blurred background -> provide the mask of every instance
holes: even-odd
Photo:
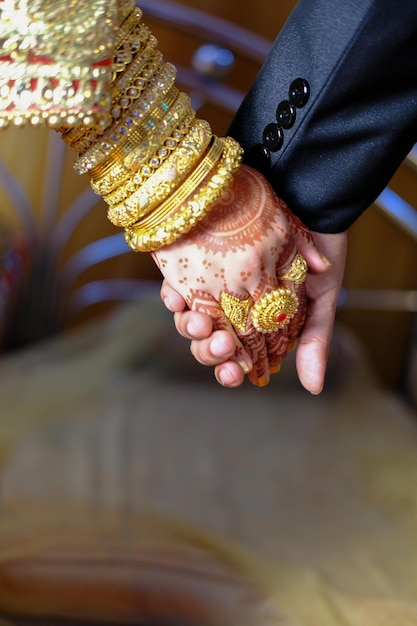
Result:
[[[238,392],[219,388],[211,372],[196,364],[159,300],[160,277],[149,255],[132,253],[107,219],[105,205],[90,191],[87,179],[72,172],[73,156],[53,131],[26,128],[3,131],[0,144],[0,520],[0,624],[147,624],[182,625],[275,624],[313,626],[417,624],[417,446],[416,413],[417,168],[414,154],[404,162],[384,196],[361,217],[349,233],[349,256],[325,389],[320,397],[311,397],[298,383],[292,354],[266,390],[244,385]],[[144,0],[140,5],[167,58],[178,66],[180,83],[217,134],[224,134],[236,109],[295,2],[191,0],[174,3],[161,0]]]

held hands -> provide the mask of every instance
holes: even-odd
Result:
[[[311,270],[317,274],[330,270],[328,263],[321,256],[310,233],[276,196],[267,182],[257,171],[243,165],[233,183],[207,217],[195,226],[190,234],[154,253],[154,258],[165,278],[161,293],[167,308],[176,313],[176,324],[179,332],[192,340],[192,352],[197,360],[207,365],[214,365],[217,379],[225,386],[234,387],[241,385],[246,372],[252,383],[262,386],[269,382],[270,374],[279,370],[280,364],[301,333],[299,353],[302,361],[307,367],[311,353],[302,348],[307,301],[306,284],[280,278],[289,270],[297,252],[301,253]],[[284,319],[282,326],[267,333],[260,332],[254,327],[251,313],[253,305],[273,290],[288,303],[288,298],[297,302],[297,309],[281,315]],[[248,303],[248,312],[243,315],[244,323],[237,328],[232,326],[219,303],[222,293]],[[315,332],[317,318],[309,314],[306,327]]]
[[[333,263],[324,275],[308,273],[306,280],[307,302],[306,321],[299,338],[296,357],[297,372],[302,385],[313,394],[319,394],[323,387],[328,355],[333,328],[336,308],[344,272],[347,243],[346,233],[334,234],[311,233],[320,248]],[[231,360],[234,348],[231,336],[223,332],[213,330],[212,320],[209,316],[186,310],[184,300],[165,280],[161,290],[161,295],[168,309],[175,313],[176,328],[181,335],[191,340],[191,350],[197,361],[205,365],[214,366],[217,380],[226,387],[238,387],[244,380],[243,372],[236,363]]]

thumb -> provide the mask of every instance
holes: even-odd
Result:
[[[298,233],[293,234],[295,245],[299,253],[304,257],[311,272],[320,274],[327,272],[330,268],[332,264],[321,249],[316,244],[314,237],[310,232],[306,238],[305,233]]]
[[[333,320],[329,321],[324,327],[320,321],[309,316],[304,327],[299,340],[296,356],[296,366],[299,379],[304,388],[314,395],[320,394],[323,388],[329,351],[333,328]]]

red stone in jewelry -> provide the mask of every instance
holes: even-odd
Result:
[[[251,313],[251,317],[254,328],[259,332],[264,333],[270,333],[275,332],[283,328],[291,322],[298,310],[299,302],[297,294],[293,291],[289,289],[280,288],[266,293],[254,304]]]

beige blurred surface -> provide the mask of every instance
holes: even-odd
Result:
[[[322,395],[314,398],[299,387],[291,358],[267,389],[248,387],[233,391],[220,388],[209,371],[193,363],[186,342],[177,337],[159,302],[125,307],[106,321],[2,359],[0,366],[0,448],[3,465],[0,478],[0,557],[15,547],[25,551],[21,536],[48,543],[48,537],[69,542],[76,552],[84,540],[97,556],[103,549],[110,519],[111,535],[128,552],[137,550],[140,520],[154,518],[183,529],[180,542],[210,542],[257,580],[288,623],[300,626],[368,626],[417,624],[417,428],[415,414],[393,394],[378,388],[362,349],[351,335],[339,327],[334,338],[327,387]],[[8,603],[0,585],[0,610]],[[86,524],[84,533],[77,530],[80,519]]]

